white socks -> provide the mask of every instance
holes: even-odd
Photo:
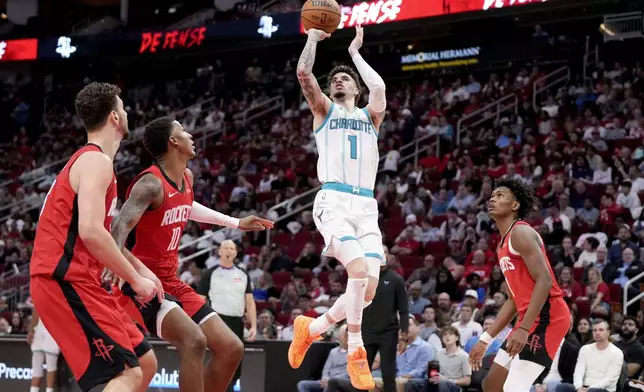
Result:
[[[54,392],[54,388],[48,388],[47,387],[46,392]]]
[[[40,388],[38,387],[31,386],[30,388],[30,392],[39,392],[40,390]],[[51,391],[53,392],[53,390]]]

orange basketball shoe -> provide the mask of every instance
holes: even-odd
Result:
[[[296,369],[300,367],[310,346],[314,341],[319,339],[320,336],[310,337],[309,326],[314,319],[306,316],[299,316],[294,320],[293,327],[293,339],[290,345],[288,353],[288,358],[290,366],[294,369]]]
[[[370,390],[376,387],[371,373],[369,367],[367,359],[367,354],[364,348],[361,347],[352,353],[348,354],[347,363],[347,371],[350,377],[353,387],[360,390]]]

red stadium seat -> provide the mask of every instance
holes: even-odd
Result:
[[[290,316],[291,315],[285,312],[279,312],[276,318],[277,323],[283,326],[288,326],[289,324]]]
[[[611,302],[615,302],[620,303],[622,302],[623,294],[623,289],[620,285],[616,284],[610,284],[609,287],[610,298]]]
[[[578,299],[574,301],[578,308],[578,318],[587,317],[590,315],[590,304],[588,300],[582,299]]]
[[[290,272],[273,272],[272,275],[273,281],[276,287],[280,289],[280,290],[287,284],[291,281],[291,276],[292,276]]]
[[[575,267],[573,270],[573,274],[575,281],[580,282],[583,280],[583,277],[585,269],[582,267]]]

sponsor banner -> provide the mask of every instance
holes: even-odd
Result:
[[[400,66],[402,71],[415,71],[430,70],[440,68],[446,68],[462,66],[472,66],[480,63],[481,50],[480,46],[469,47],[428,52],[421,52],[414,54],[407,54],[400,56]]]
[[[37,59],[38,51],[38,39],[17,39],[15,40],[6,40],[0,41],[0,61],[10,61],[33,60]]]
[[[350,6],[341,6],[342,14],[339,29],[355,27],[357,25],[367,25],[388,23],[416,19],[475,11],[483,11],[534,3],[542,3],[547,0],[373,0],[360,2]],[[303,26],[299,31],[304,32]]]

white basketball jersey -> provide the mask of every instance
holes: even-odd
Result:
[[[325,183],[333,182],[346,184],[355,187],[364,188],[374,190],[379,161],[378,140],[378,134],[373,124],[367,108],[355,108],[352,113],[347,112],[344,108],[339,105],[331,104],[329,111],[322,125],[314,131],[319,157],[318,156],[317,172],[320,182]]]

